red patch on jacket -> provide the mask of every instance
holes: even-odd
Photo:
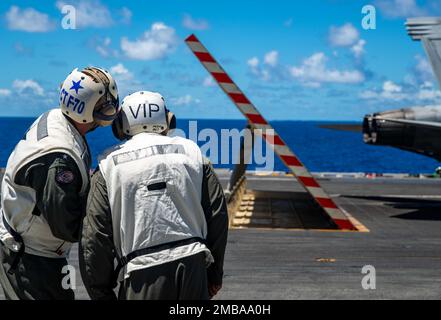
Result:
[[[72,171],[66,170],[61,170],[63,171],[58,172],[56,176],[56,181],[63,184],[71,184],[74,179],[74,175]]]

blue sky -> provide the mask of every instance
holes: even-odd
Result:
[[[364,114],[400,107],[438,105],[441,101],[441,95],[420,43],[411,41],[403,28],[406,17],[441,15],[441,5],[435,1],[395,0],[347,1],[333,0],[287,1],[283,0],[261,1],[183,1],[175,0],[153,1],[68,1],[13,1],[3,0],[0,4],[0,58],[3,63],[0,75],[0,116],[35,116],[57,105],[58,86],[73,68],[91,65],[101,66],[111,71],[117,80],[122,96],[137,90],[158,91],[165,96],[168,105],[180,118],[241,118],[240,114],[220,89],[211,81],[206,72],[185,45],[183,40],[192,32],[197,35],[266,118],[273,120],[360,120]],[[61,27],[63,15],[60,11],[63,6],[71,3],[76,7],[76,30],[66,30]],[[372,4],[376,9],[376,30],[364,30],[361,25],[363,5]]]

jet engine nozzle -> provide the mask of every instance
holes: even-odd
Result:
[[[373,115],[366,115],[364,118],[362,127],[363,133],[363,141],[367,144],[376,144],[377,135],[376,120]]]
[[[415,136],[415,128],[408,125],[387,120],[389,119],[407,119],[407,114],[402,110],[394,110],[392,111],[388,111],[365,116],[363,122],[363,139],[365,143],[377,145],[387,145],[399,147],[405,147],[409,145],[409,142],[413,141]]]

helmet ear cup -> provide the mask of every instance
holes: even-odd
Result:
[[[175,115],[171,112],[169,111],[167,114],[168,131],[169,130],[175,130],[176,128],[176,119]]]
[[[120,112],[116,118],[112,123],[112,131],[114,135],[117,139],[122,141],[127,139],[129,137],[124,133],[123,129],[122,120],[122,115],[121,117],[122,112]]]
[[[113,119],[114,121],[117,117],[120,111],[119,106],[119,101],[117,98],[117,100],[111,103],[106,103],[108,104],[104,105],[98,109],[95,108],[93,114],[95,122],[100,126],[107,126],[113,124]]]
[[[168,110],[167,109],[166,117],[167,125],[167,129],[161,134],[167,135],[171,134],[176,128],[176,118],[174,114]]]

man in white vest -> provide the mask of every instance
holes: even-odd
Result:
[[[114,133],[120,140],[127,140],[104,155],[91,179],[91,188],[88,199],[87,212],[83,222],[82,237],[80,243],[80,268],[83,281],[91,299],[117,299],[113,289],[119,281],[119,299],[208,299],[217,293],[222,285],[224,253],[227,241],[228,219],[226,203],[222,188],[209,161],[203,157],[198,146],[190,140],[166,135],[174,126],[173,116],[166,108],[164,98],[158,93],[143,91],[131,94],[123,100],[121,112],[113,124]],[[115,269],[114,258],[119,262]]]
[[[40,116],[31,126],[16,146],[9,158],[1,188],[0,235],[0,282],[8,299],[74,299],[74,291],[63,285],[63,278],[66,274],[65,268],[72,243],[79,241],[81,221],[84,216],[89,184],[90,152],[84,135],[100,126],[110,125],[119,111],[118,93],[115,81],[107,71],[96,67],[89,67],[79,72],[77,68],[71,72],[61,86],[59,99],[60,107],[49,111]]]

